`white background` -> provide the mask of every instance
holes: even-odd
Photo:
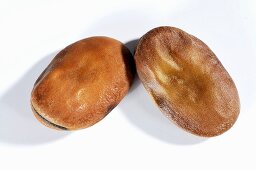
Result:
[[[82,1],[74,0],[70,1],[34,0],[0,0],[0,169],[34,169],[45,170],[50,168],[61,169],[178,169],[256,169],[256,154],[256,60],[256,1],[213,0],[196,0],[140,1],[113,1],[101,0]],[[39,75],[58,51],[71,43],[83,38],[95,35],[104,35],[118,39],[132,48],[134,41],[151,29],[162,25],[168,25],[178,27],[196,36],[202,40],[214,51],[234,80],[237,86],[241,101],[241,113],[235,125],[227,132],[220,136],[207,139],[201,138],[191,135],[176,127],[172,122],[168,121],[153,103],[139,81],[136,80],[130,92],[114,110],[102,121],[90,128],[73,132],[65,132],[48,129],[36,121],[31,112],[29,103],[30,93],[34,82]]]

